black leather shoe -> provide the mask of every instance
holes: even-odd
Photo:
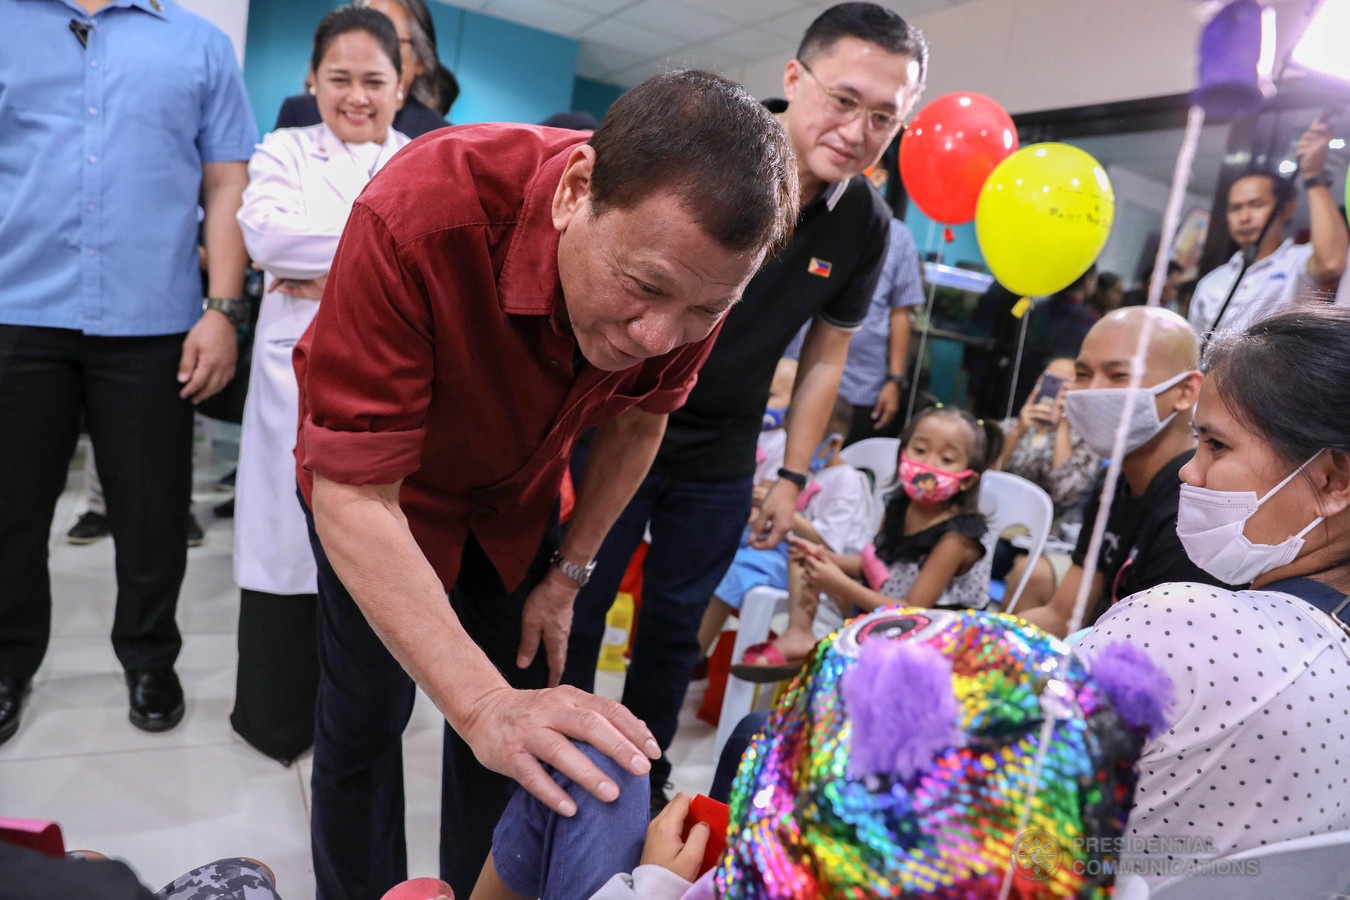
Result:
[[[129,671],[126,675],[130,698],[130,720],[136,727],[149,732],[165,731],[174,727],[182,720],[185,710],[184,694],[178,678],[171,667]]]
[[[14,735],[18,729],[23,704],[29,692],[30,679],[0,678],[0,744],[2,744]]]

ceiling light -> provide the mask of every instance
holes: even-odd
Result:
[[[1344,37],[1350,30],[1350,0],[1313,0],[1312,12],[1304,32],[1296,44],[1290,58],[1291,62],[1307,70],[1344,81],[1350,82],[1350,55],[1344,50]]]

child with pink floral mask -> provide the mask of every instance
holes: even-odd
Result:
[[[887,502],[885,517],[874,541],[858,555],[844,555],[792,536],[789,571],[790,611],[788,630],[731,669],[741,679],[771,681],[792,674],[818,640],[850,615],[901,602],[911,607],[985,609],[989,603],[990,561],[981,542],[987,528],[978,507],[980,474],[1000,455],[1003,434],[996,424],[982,422],[964,410],[939,406],[918,413],[903,435],[898,465],[899,485]]]

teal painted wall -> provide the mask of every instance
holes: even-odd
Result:
[[[571,102],[571,110],[589,112],[601,121],[610,105],[626,90],[618,86],[578,77],[575,81]]]
[[[978,244],[973,222],[951,227],[954,239],[950,244],[943,241],[944,226],[940,223],[935,223],[925,215],[911,199],[907,206],[904,221],[913,233],[921,257],[926,259],[928,254],[940,252],[943,263],[950,265],[966,262],[975,263],[984,268],[983,257]]]
[[[458,124],[488,121],[536,122],[553,113],[571,108],[575,77],[577,46],[576,41],[431,0],[428,4],[436,29],[438,52],[443,63],[454,72],[461,86],[461,94],[451,111],[451,120]],[[249,11],[244,76],[261,132],[270,131],[283,98],[302,91],[315,28],[325,13],[341,4],[332,0],[252,0]]]
[[[577,58],[577,41],[465,10],[454,53],[448,63],[460,81],[462,92],[452,111],[452,120],[457,123],[504,121],[536,123],[554,113],[570,109]],[[452,46],[440,37],[438,20],[438,44],[447,48]]]
[[[284,97],[302,92],[312,46],[313,33],[322,17],[338,4],[324,0],[251,0],[249,7],[244,68],[244,78],[261,134],[270,131]]]

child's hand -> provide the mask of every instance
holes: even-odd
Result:
[[[807,558],[824,559],[827,551],[820,545],[790,533],[787,537],[789,544],[789,560],[802,561]]]
[[[840,590],[846,589],[846,585],[853,583],[853,579],[842,570],[832,557],[823,553],[806,557],[803,561],[803,569],[807,585],[817,591],[823,592],[833,597],[837,597]]]
[[[697,880],[705,848],[710,835],[710,828],[706,823],[700,822],[694,825],[686,841],[682,836],[685,821],[689,811],[692,798],[687,792],[679,792],[662,812],[650,823],[640,862],[644,865],[651,864],[662,866],[690,883]]]

